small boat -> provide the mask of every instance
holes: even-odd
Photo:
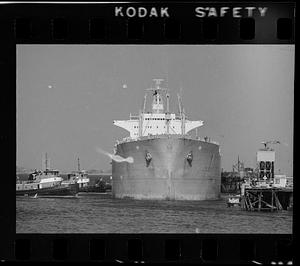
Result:
[[[110,189],[107,188],[106,182],[101,179],[103,178],[101,178],[96,181],[95,185],[91,185],[84,187],[81,189],[80,188],[80,192],[96,192],[101,193],[108,192],[106,191]]]
[[[27,181],[20,181],[17,176],[16,187],[16,196],[24,196],[24,195],[37,197],[41,195],[77,195],[79,187],[77,183],[71,184],[62,184],[63,179],[60,175],[58,170],[53,170],[48,167],[48,162],[47,155],[46,153],[45,167],[45,171],[36,170],[32,173],[30,173]]]
[[[42,188],[37,188],[37,187],[30,189],[22,189],[16,190],[16,196],[33,196],[33,198],[36,198],[42,196],[76,196],[77,193],[78,195],[78,184],[74,183],[76,184],[63,185],[59,184],[54,186]]]
[[[64,184],[72,184],[77,183],[79,188],[79,192],[85,191],[85,188],[89,186],[90,178],[89,180],[88,175],[85,170],[81,170],[80,167],[80,162],[78,157],[78,170],[76,171],[74,171],[67,175],[67,180],[65,180],[61,183]]]
[[[237,195],[229,195],[229,197],[227,199],[227,207],[233,207],[240,206],[241,202],[240,204],[241,198],[239,194]]]

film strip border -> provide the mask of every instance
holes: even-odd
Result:
[[[263,238],[259,235],[167,235],[152,235],[63,235],[59,236],[55,235],[18,235],[15,241],[11,241],[10,253],[10,257],[18,261],[88,261],[111,262],[191,262],[203,263],[236,262],[242,263],[249,262],[256,263],[281,264],[288,265],[293,263],[293,258],[292,251],[293,249],[291,236],[286,235],[276,236],[268,235]]]
[[[270,3],[258,2],[249,4],[245,3],[208,2],[164,3],[149,2],[141,4],[135,2],[131,4],[118,3],[112,4],[60,4],[2,5],[1,17],[2,33],[6,41],[26,44],[33,43],[120,43],[153,44],[167,43],[174,44],[287,44],[295,43],[295,3]]]
[[[46,4],[17,5],[13,4],[0,6],[0,29],[2,40],[0,57],[3,88],[15,86],[15,44],[47,44],[150,44],[295,44],[295,3],[289,3],[223,3],[206,2],[196,3],[154,3],[110,4],[69,5],[65,4],[56,5]],[[10,179],[7,189],[0,196],[3,203],[9,198],[8,207],[2,211],[1,227],[0,260],[35,261],[75,261],[154,262],[172,261],[179,262],[245,262],[280,263],[289,264],[293,259],[293,239],[291,235],[126,235],[29,235],[15,234],[15,202],[14,179]],[[2,124],[9,126],[4,135],[1,133],[1,141],[8,153],[2,164],[10,167],[11,176],[15,175],[15,155],[10,145],[15,142],[15,104],[11,104],[7,99],[15,100],[15,91],[10,90],[8,97],[1,97]],[[169,17],[150,15],[155,9],[157,14],[167,7]],[[259,8],[268,7],[263,17]],[[148,16],[138,16],[146,9]],[[227,6],[227,15],[221,16],[221,7],[224,13]]]

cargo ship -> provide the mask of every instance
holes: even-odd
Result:
[[[137,116],[130,115],[129,120],[115,120],[113,124],[126,130],[130,133],[130,136],[116,142],[114,149],[114,155],[125,158],[123,161],[112,160],[112,194],[114,198],[153,199],[178,200],[201,200],[218,199],[220,195],[221,171],[221,157],[219,144],[206,137],[202,139],[197,136],[194,137],[189,134],[192,130],[196,130],[203,125],[203,121],[192,121],[188,119],[183,108],[180,95],[178,95],[179,114],[171,113],[169,107],[169,102],[170,96],[167,89],[160,86],[162,79],[154,79],[156,87],[147,89],[144,97],[143,108]],[[146,101],[148,93],[152,93],[152,107],[150,112],[146,112]]]

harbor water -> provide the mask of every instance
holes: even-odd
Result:
[[[243,211],[238,207],[227,208],[225,196],[218,200],[200,201],[163,201],[120,199],[113,199],[110,193],[102,194],[85,193],[78,196],[78,198],[42,198],[20,197],[16,197],[16,233],[226,233],[252,233],[275,234],[288,234],[292,233],[292,211],[266,212],[251,212]]]

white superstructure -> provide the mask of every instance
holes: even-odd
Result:
[[[87,187],[90,181],[90,180],[86,171],[80,169],[80,161],[78,157],[77,161],[78,163],[78,167],[77,171],[74,171],[70,174],[68,174],[68,179],[63,181],[62,184],[78,183],[79,184],[79,188]]]
[[[179,108],[180,112],[178,117],[175,113],[169,113],[169,95],[166,91],[166,97],[167,107],[165,111],[163,98],[161,92],[168,90],[159,86],[162,80],[163,79],[153,79],[156,83],[155,88],[151,88],[147,90],[153,92],[152,112],[145,112],[146,98],[147,94],[145,94],[144,101],[144,105],[143,111],[140,111],[140,114],[134,116],[130,115],[130,120],[114,120],[114,125],[118,126],[130,132],[130,137],[134,139],[139,137],[152,135],[171,134],[178,134],[185,135],[190,131],[203,125],[203,121],[192,121],[188,120],[181,105],[180,98],[178,94]]]

